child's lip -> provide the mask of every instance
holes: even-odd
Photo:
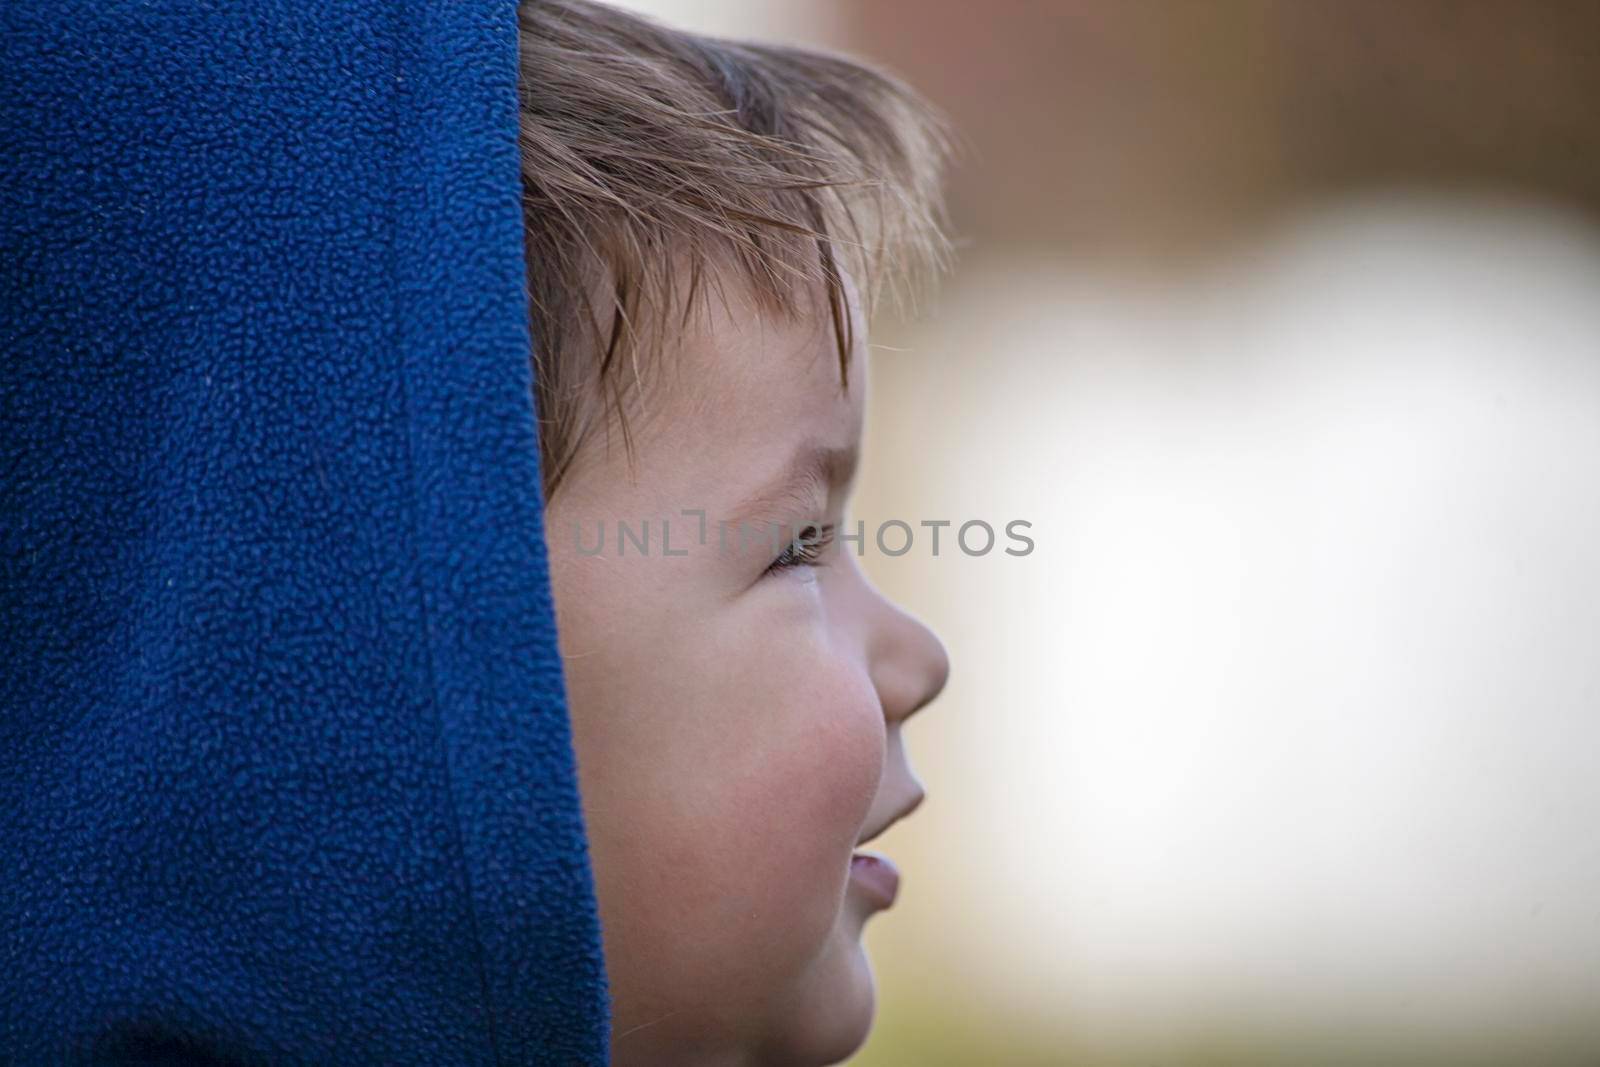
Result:
[[[888,857],[876,852],[861,851],[852,854],[850,866],[850,879],[853,884],[860,886],[878,908],[886,909],[892,906],[897,895],[900,877],[897,867]]]
[[[879,836],[896,822],[908,815],[918,807],[925,798],[925,791],[919,787],[910,800],[887,820],[879,826],[858,839],[857,846],[863,845]]]

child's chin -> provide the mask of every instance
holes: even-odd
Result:
[[[874,1020],[876,1004],[875,980],[867,954],[860,940],[861,924],[846,911],[840,918],[824,957],[820,958],[792,1012],[786,1012],[782,1037],[774,1043],[773,1054],[759,1062],[804,1067],[821,1067],[846,1060],[865,1043]]]

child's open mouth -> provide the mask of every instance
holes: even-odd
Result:
[[[858,851],[852,854],[850,865],[850,879],[852,883],[861,887],[878,908],[886,909],[892,905],[897,895],[900,877],[897,867],[886,855],[871,851]]]
[[[888,857],[878,852],[859,848],[851,855],[849,880],[852,885],[859,885],[878,910],[891,907],[897,895],[900,878],[898,868]],[[915,810],[925,798],[925,791],[916,784],[911,796],[890,818],[862,836],[858,841],[858,845],[871,841],[887,831],[889,827]]]

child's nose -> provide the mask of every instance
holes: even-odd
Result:
[[[887,719],[891,722],[902,721],[932,701],[946,685],[950,667],[948,655],[940,639],[924,624],[896,606],[885,601],[883,605],[884,621],[880,629],[872,673]]]

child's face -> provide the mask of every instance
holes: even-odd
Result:
[[[859,346],[843,393],[831,329],[782,324],[738,303],[729,311],[716,300],[645,392],[644,411],[629,420],[637,458],[632,477],[620,446],[582,456],[548,510],[553,585],[613,1003],[613,1054],[615,1064],[825,1064],[844,1058],[866,1038],[874,1008],[873,979],[859,939],[865,920],[884,904],[851,869],[858,843],[916,804],[923,794],[902,747],[901,724],[942,688],[949,665],[938,639],[866,583],[853,543],[825,552],[818,564],[767,570],[777,553],[749,536],[740,548],[737,523],[782,523],[785,538],[812,520],[841,523],[862,422],[866,348]],[[808,481],[806,461],[820,449],[834,450],[845,466]],[[618,557],[617,521],[636,531],[649,519],[648,553],[629,542]],[[604,552],[584,556],[575,549],[574,523],[591,551],[605,523]],[[672,556],[662,554],[662,518],[669,520]],[[700,522],[682,510],[704,509],[707,537],[699,544]],[[718,521],[728,522],[727,548],[719,547]]]

